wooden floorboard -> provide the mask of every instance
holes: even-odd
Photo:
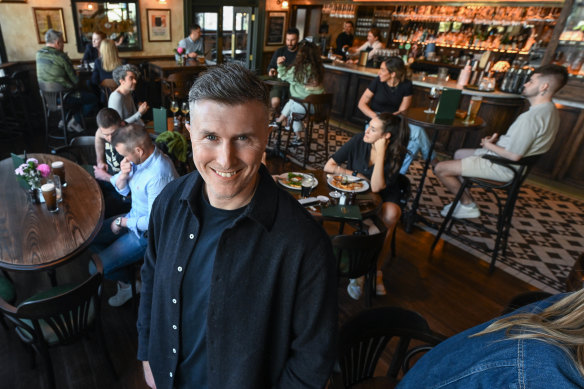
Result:
[[[428,256],[433,237],[430,233],[417,229],[407,235],[400,227],[397,233],[397,257],[392,261],[387,261],[384,267],[384,282],[388,292],[386,296],[373,298],[373,306],[392,305],[399,306],[416,311],[425,317],[433,330],[449,336],[497,316],[512,297],[520,293],[536,289],[496,268],[494,274],[488,275],[488,265],[454,246],[440,243],[431,261]],[[114,283],[105,282],[102,317],[107,346],[118,372],[119,380],[115,382],[95,337],[76,344],[51,351],[59,388],[106,389],[141,389],[147,387],[142,378],[141,364],[136,360],[137,336],[135,324],[136,319],[131,303],[119,308],[112,308],[107,305],[107,299],[114,291]],[[46,388],[44,367],[39,357],[36,369],[29,368],[28,354],[13,332],[0,328],[0,388]],[[16,282],[20,301],[35,292],[49,286],[47,274],[39,273],[29,274],[11,273]],[[352,300],[346,293],[347,280],[340,280],[338,291],[340,312],[339,323],[343,323],[348,318],[364,308],[364,302]],[[86,258],[73,261],[58,270],[59,283],[79,279],[87,274]],[[294,170],[292,165],[274,165],[272,173],[277,173]],[[380,367],[387,367],[387,354],[385,358]]]

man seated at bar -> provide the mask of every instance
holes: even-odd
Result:
[[[505,182],[510,181],[514,176],[509,169],[481,157],[486,154],[495,155],[513,161],[518,161],[524,157],[542,154],[548,151],[553,144],[560,122],[559,114],[552,100],[553,95],[566,84],[568,77],[566,67],[550,64],[536,69],[530,80],[524,85],[522,94],[529,102],[531,108],[518,117],[505,134],[500,137],[496,133],[481,140],[481,149],[461,149],[456,151],[453,160],[438,163],[435,168],[435,174],[451,193],[456,194],[461,186],[460,177],[473,177]],[[480,212],[469,193],[464,193],[453,214],[454,218],[475,218],[480,216]],[[442,216],[446,216],[452,204],[452,202],[444,207],[441,212]]]
[[[65,45],[62,32],[50,29],[45,34],[46,45],[37,52],[36,57],[36,64],[37,78],[39,82],[44,82],[57,83],[67,89],[76,89],[79,80],[71,61],[67,54],[63,50]],[[84,131],[83,127],[79,124],[81,121],[81,114],[87,114],[97,107],[97,97],[91,93],[83,91],[75,91],[68,94],[65,100],[65,109],[76,115],[76,117],[69,117],[67,123],[59,123],[59,127],[67,124],[67,129],[72,132],[76,132],[80,133]]]
[[[136,66],[129,64],[118,66],[113,72],[113,78],[119,86],[116,90],[111,93],[108,102],[108,107],[116,110],[119,114],[123,121],[129,124],[133,123],[145,126],[141,118],[147,111],[149,107],[147,102],[140,103],[138,109],[134,102],[132,93],[136,88],[137,83],[140,73]]]
[[[120,194],[115,188],[110,181],[112,176],[116,174],[120,171],[120,164],[124,157],[119,154],[111,143],[111,139],[117,129],[121,127],[123,123],[117,111],[111,108],[103,108],[98,113],[96,120],[98,127],[95,136],[96,166],[94,166],[94,175],[103,193],[105,204],[105,218],[120,214],[130,212],[131,200],[127,197]]]
[[[353,46],[354,40],[354,34],[353,36],[354,27],[353,22],[349,20],[344,22],[343,27],[343,31],[338,36],[336,40],[336,45],[335,54],[339,55],[345,60],[347,59],[348,49]]]
[[[157,148],[144,128],[134,124],[117,129],[112,138],[111,142],[118,153],[124,157],[120,164],[120,171],[110,178],[110,182],[121,195],[126,196],[131,193],[132,205],[129,213],[111,217],[105,220],[100,231],[92,244],[91,249],[98,254],[103,264],[104,277],[118,281],[118,292],[107,301],[112,306],[121,306],[131,298],[132,294],[129,282],[132,278],[130,265],[143,258],[147,243],[146,233],[151,209],[155,199],[165,186],[178,176],[171,160]]]
[[[194,24],[190,29],[189,36],[179,41],[178,47],[185,48],[185,57],[195,59],[199,54],[204,55],[204,45],[201,28],[199,24]]]
[[[277,70],[279,57],[285,57],[285,61],[283,62],[283,66],[290,66],[294,61],[298,52],[299,32],[298,28],[291,28],[286,31],[285,42],[286,45],[277,49],[274,53],[268,66],[268,75],[271,77],[276,77],[278,73]],[[272,109],[277,110],[280,105],[281,101],[286,92],[286,88],[278,86],[273,86],[270,92],[271,105]]]
[[[153,206],[149,227],[148,246],[142,271],[142,288],[138,324],[138,359],[142,360],[147,384],[158,389],[211,388],[260,389],[265,388],[324,388],[335,359],[337,320],[337,293],[336,264],[329,239],[325,232],[294,198],[276,184],[261,161],[268,137],[268,94],[261,80],[236,62],[212,68],[196,80],[189,94],[193,156],[197,170],[171,183],[160,195]]]

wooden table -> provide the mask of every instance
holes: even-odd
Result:
[[[177,64],[175,60],[157,60],[155,61],[149,61],[149,69],[151,74],[156,74],[160,78],[165,78],[170,74],[186,70],[196,72],[200,72],[206,69],[208,67],[194,60],[190,60],[186,61],[184,65]]]
[[[14,174],[13,161],[9,158],[0,162],[0,180],[3,184],[0,189],[0,268],[23,271],[53,268],[64,263],[78,254],[90,244],[102,225],[104,213],[104,199],[97,182],[80,166],[64,158],[46,154],[32,154],[28,156],[38,159],[40,163],[49,164],[53,161],[62,160],[64,163],[67,185],[63,190],[63,201],[59,205],[59,211],[51,214],[44,204],[33,204],[26,190],[19,185]]]
[[[379,195],[370,191],[368,191],[357,194],[355,204],[359,206],[362,218],[366,218],[374,214],[377,214],[381,208],[382,200]],[[326,196],[330,198],[329,193],[335,190],[327,184],[327,174],[322,170],[315,171],[298,168],[293,172],[309,173],[313,174],[318,181],[318,186],[311,192],[310,197],[315,197],[319,195]],[[305,208],[317,219],[322,218],[322,215],[320,205],[313,205],[315,206]],[[281,186],[299,200],[301,197],[300,190],[289,189]]]
[[[413,224],[419,220],[432,227],[437,227],[418,214],[417,210],[423,189],[424,183],[427,173],[427,171],[430,166],[433,152],[439,132],[444,131],[475,131],[483,128],[486,124],[484,120],[477,116],[474,123],[466,123],[463,119],[455,118],[451,123],[436,122],[434,113],[429,114],[424,112],[425,108],[419,107],[417,108],[412,108],[402,115],[410,124],[417,125],[425,129],[430,129],[435,130],[432,137],[430,149],[427,156],[419,185],[413,202],[411,207],[404,215],[404,224],[406,232],[411,232]]]

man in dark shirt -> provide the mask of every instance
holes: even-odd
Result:
[[[274,53],[268,67],[268,75],[271,77],[277,77],[277,65],[278,67],[277,59],[280,57],[285,57],[284,65],[287,66],[291,65],[294,61],[296,57],[298,49],[299,31],[297,28],[291,28],[286,31],[285,46],[278,48]],[[277,110],[286,91],[286,88],[275,86],[270,90],[271,109]]]
[[[343,31],[338,36],[336,40],[336,47],[335,54],[340,55],[346,60],[347,59],[348,49],[353,46],[354,38],[353,32],[354,30],[353,21],[345,21],[343,27]]]
[[[96,166],[93,166],[94,171],[94,175],[101,189],[104,196],[105,206],[105,218],[120,214],[129,212],[131,205],[131,200],[128,198],[119,194],[110,182],[111,177],[120,171],[120,164],[124,157],[118,153],[111,143],[111,139],[117,130],[124,124],[117,111],[111,108],[103,108],[98,113],[96,117],[97,126],[98,126],[95,136]]]
[[[196,80],[189,95],[192,128],[190,134],[197,171],[184,176],[169,185],[154,202],[149,227],[149,242],[142,273],[142,293],[138,323],[139,342],[138,358],[143,361],[146,381],[151,388],[227,388],[250,389],[275,388],[323,388],[334,364],[337,321],[336,266],[329,239],[324,231],[296,200],[276,184],[261,161],[268,137],[268,95],[260,80],[237,62],[211,68]]]

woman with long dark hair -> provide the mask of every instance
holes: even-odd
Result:
[[[390,112],[396,115],[404,113],[410,106],[412,102],[413,89],[413,85],[411,81],[406,79],[406,69],[403,60],[396,56],[389,58],[381,64],[377,77],[371,81],[368,87],[359,100],[358,107],[364,114],[371,119],[375,118],[380,112]],[[410,139],[407,147],[408,153],[400,170],[401,174],[406,174],[410,164],[419,152],[426,158],[430,148],[430,141],[425,132],[421,127],[410,124]]]
[[[398,204],[400,195],[400,191],[397,183],[400,168],[407,151],[406,147],[409,137],[409,131],[407,126],[401,118],[390,113],[381,113],[371,120],[370,124],[364,133],[355,135],[328,160],[324,168],[325,172],[335,174],[356,176],[369,180],[372,192],[377,193],[382,197],[382,219],[388,229],[386,240],[378,262],[378,268],[380,269],[387,254],[391,235],[401,215],[401,210]],[[357,280],[351,280],[348,290],[352,298],[356,299],[360,297],[362,288]],[[381,270],[378,270],[376,292],[379,296],[385,294]],[[345,163],[345,167],[340,165]]]
[[[282,56],[277,59],[278,67],[278,78],[288,82],[290,85],[290,96],[300,99],[304,99],[311,94],[321,94],[325,91],[323,86],[324,74],[324,69],[318,47],[312,43],[307,41],[301,41],[298,47],[298,52],[294,61],[288,68],[284,65],[286,58]],[[305,107],[291,99],[283,107],[280,117],[276,119],[276,123],[284,123],[292,113],[305,113]],[[303,128],[301,121],[294,121],[293,125],[293,129],[296,135],[296,139],[292,141],[292,145],[300,145]]]

